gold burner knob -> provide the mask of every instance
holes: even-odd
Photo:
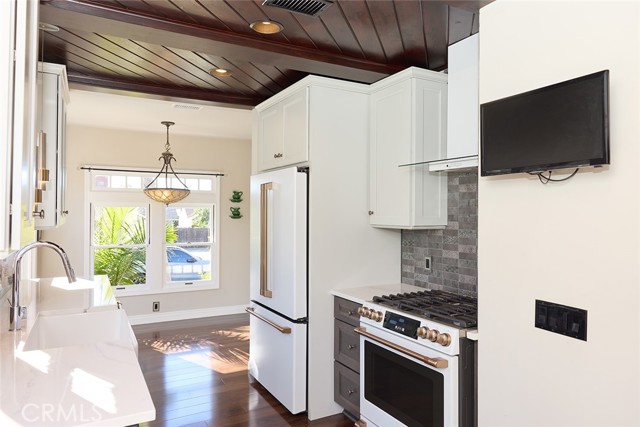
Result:
[[[433,342],[436,342],[439,335],[439,333],[438,331],[434,329],[429,329],[426,335],[426,337],[427,339]]]
[[[376,322],[381,322],[383,319],[383,313],[379,311],[373,311],[371,312],[371,316],[370,318]]]
[[[451,342],[451,338],[449,334],[445,333],[441,334],[438,334],[437,339],[437,343],[442,345],[443,346],[449,346]]]
[[[429,330],[427,327],[423,326],[422,326],[417,329],[417,335],[418,337],[423,339],[427,338]]]

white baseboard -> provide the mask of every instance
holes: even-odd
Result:
[[[140,315],[132,315],[128,316],[129,322],[133,325],[137,325],[170,321],[183,320],[217,316],[245,313],[246,304],[244,305],[230,306],[201,309],[185,310],[166,312],[162,312]]]

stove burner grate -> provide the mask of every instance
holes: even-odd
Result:
[[[477,326],[477,299],[475,298],[438,290],[433,290],[378,296],[373,297],[373,302],[421,317],[462,328],[469,328]]]

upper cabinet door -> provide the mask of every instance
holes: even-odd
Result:
[[[376,227],[410,229],[443,228],[447,223],[447,176],[438,172],[430,172],[427,165],[422,163],[443,158],[446,139],[447,81],[446,75],[425,70],[410,68],[372,86],[370,102],[370,224]]]
[[[69,93],[65,66],[56,64],[44,63],[38,63],[38,101],[37,128],[39,136],[37,149],[41,151],[42,167],[48,171],[48,180],[45,191],[42,191],[41,200],[37,209],[40,213],[35,219],[36,230],[43,230],[57,227],[63,225],[66,215],[65,197],[66,193],[66,164],[65,160],[66,148],[66,107],[69,100]]]
[[[258,129],[258,171],[262,171],[300,163],[308,161],[308,126],[309,120],[308,115],[309,105],[308,88],[305,87],[263,110],[257,111]]]

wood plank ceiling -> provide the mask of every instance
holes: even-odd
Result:
[[[410,66],[440,71],[447,68],[447,46],[479,31],[478,10],[491,0],[458,1],[408,0],[336,0],[317,17],[291,12],[275,7],[262,5],[262,0],[41,0],[40,21],[60,27],[58,32],[43,32],[42,58],[47,61],[66,65],[71,85],[101,90],[203,102],[248,109],[310,74],[320,75],[365,83],[371,83]],[[285,27],[281,33],[262,36],[249,28],[251,22],[274,19]],[[227,77],[212,76],[209,70],[223,67],[233,73]]]

